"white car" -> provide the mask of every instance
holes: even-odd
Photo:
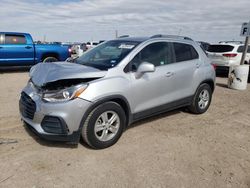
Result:
[[[242,54],[244,48],[244,44],[242,42],[230,41],[228,42],[221,42],[218,44],[214,44],[209,46],[208,51],[207,49],[208,56],[210,59],[212,64],[216,65],[217,69],[218,70],[225,69],[223,70],[228,70],[230,66],[235,65],[239,65],[241,60]],[[250,64],[250,46],[248,46],[248,51],[246,55],[245,62],[243,63],[247,64]]]
[[[87,49],[91,49],[98,45],[100,43],[96,42],[87,42],[86,45]]]

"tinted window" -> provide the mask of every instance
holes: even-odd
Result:
[[[26,44],[26,41],[25,36],[21,35],[5,35],[5,44]]]
[[[176,59],[176,62],[186,61],[194,59],[197,59],[198,58],[198,54],[194,48],[194,47],[188,44],[180,43],[174,43],[174,47]]]
[[[132,70],[135,71],[138,67],[140,63],[144,62],[148,62],[154,64],[155,66],[159,66],[168,64],[173,63],[173,57],[171,51],[171,46],[169,43],[165,42],[156,42],[158,43],[154,43],[147,46],[143,49],[135,56],[131,62],[132,66]]]
[[[210,45],[207,51],[210,52],[217,52],[221,53],[228,52],[232,51],[234,48],[234,46],[228,45]]]
[[[242,53],[244,49],[244,46],[239,46],[238,50],[237,51],[237,52]],[[250,53],[250,46],[248,46],[248,51],[246,52]]]

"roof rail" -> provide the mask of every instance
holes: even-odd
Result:
[[[154,35],[149,38],[172,38],[181,39],[194,41],[190,38],[185,36],[173,35],[168,35],[156,34],[158,35]]]
[[[130,36],[128,35],[123,35],[121,36],[117,37],[119,38],[125,38]]]

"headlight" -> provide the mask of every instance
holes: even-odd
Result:
[[[71,87],[62,90],[50,92],[47,92],[43,93],[42,97],[43,99],[44,100],[48,102],[61,102],[68,101],[72,99],[76,98],[86,89],[88,85],[79,85]]]

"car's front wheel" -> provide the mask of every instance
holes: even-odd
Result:
[[[212,98],[212,90],[210,86],[208,84],[204,83],[205,84],[201,84],[197,90],[193,98],[192,104],[189,106],[189,110],[193,113],[197,114],[201,114],[205,112],[206,112],[210,105]]]
[[[122,134],[123,131],[125,126],[126,120],[126,116],[124,112],[124,111],[120,105],[114,102],[107,102],[98,106],[89,114],[84,123],[82,130],[82,136],[84,141],[91,147],[97,149],[102,149],[111,146],[116,143]]]

